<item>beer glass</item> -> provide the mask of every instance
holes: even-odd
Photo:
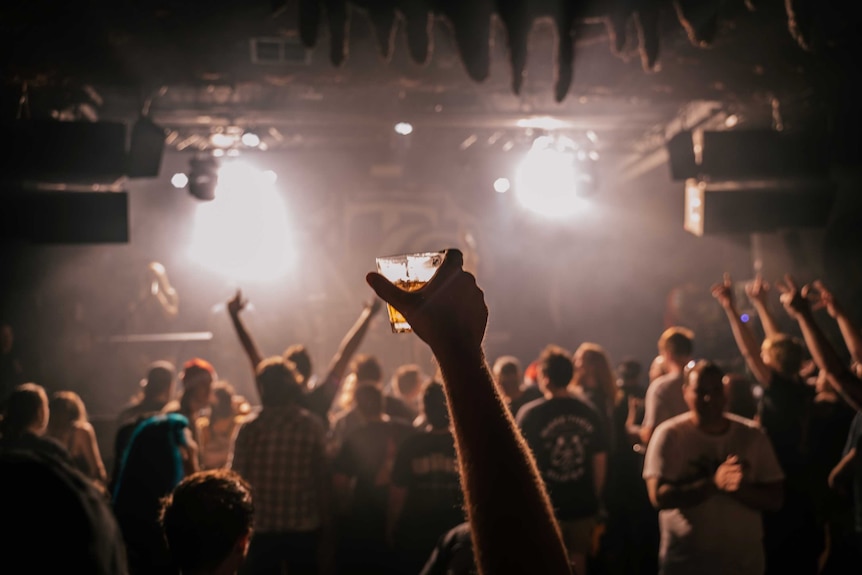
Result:
[[[443,260],[445,252],[441,251],[381,257],[376,258],[378,272],[395,285],[406,291],[416,291],[428,282],[435,274]],[[413,331],[410,325],[399,311],[387,304],[390,323],[393,333],[405,333]]]

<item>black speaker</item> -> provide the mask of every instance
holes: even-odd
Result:
[[[702,137],[701,164],[696,164],[692,131],[683,131],[671,138],[666,145],[670,158],[671,175],[674,180],[702,177],[715,181],[801,177],[823,177],[828,173],[830,166],[830,146],[824,134],[804,132],[800,133],[785,133],[772,130],[735,130],[731,131],[704,131]]]
[[[127,243],[129,239],[128,192],[93,192],[12,190],[0,195],[0,239],[50,244]]]
[[[774,184],[760,186],[736,184],[720,186],[712,186],[690,182],[686,187],[684,228],[696,235],[720,233],[765,233],[788,229],[825,227],[831,214],[836,192],[836,186],[827,180],[818,182]]]
[[[146,117],[140,117],[133,126],[128,157],[127,175],[131,178],[153,178],[159,175],[162,158],[165,145],[165,131]]]
[[[38,120],[18,120],[2,124],[3,139],[10,144],[4,148],[4,169],[1,178],[9,180],[34,180],[44,182],[113,182],[126,173],[126,127],[123,123],[103,122],[69,122]]]

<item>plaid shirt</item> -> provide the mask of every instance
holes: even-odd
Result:
[[[255,509],[255,532],[274,533],[289,531],[311,531],[321,527],[321,491],[324,481],[322,474],[325,463],[325,430],[321,421],[307,411],[296,406],[265,408],[254,418],[243,423],[237,432],[228,466],[245,478],[252,487]]]

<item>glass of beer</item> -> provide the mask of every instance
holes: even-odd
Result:
[[[435,274],[443,260],[445,252],[441,251],[382,257],[376,258],[378,272],[395,285],[406,291],[416,291],[428,282]],[[413,331],[410,325],[399,311],[387,304],[390,323],[393,333],[405,333]]]

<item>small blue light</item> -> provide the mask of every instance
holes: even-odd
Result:
[[[740,318],[743,323],[745,323],[749,322],[750,318],[751,317],[747,314],[743,313],[744,314],[741,314]]]

